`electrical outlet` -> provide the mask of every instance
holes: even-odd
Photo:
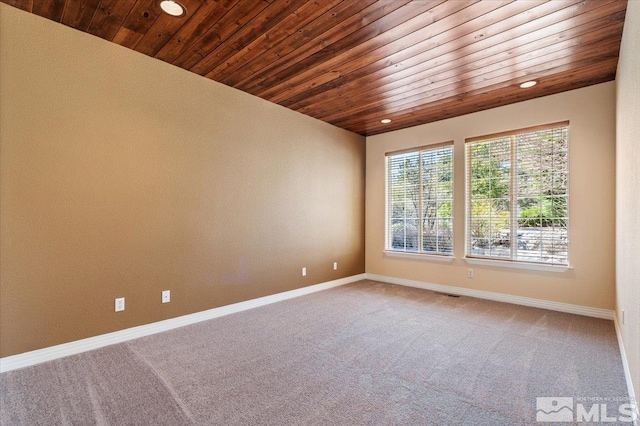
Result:
[[[162,303],[166,303],[170,302],[170,290],[164,290],[166,291],[162,291],[162,295],[161,299]]]
[[[125,299],[124,297],[122,298],[116,298],[115,301],[115,312],[125,311]]]
[[[338,264],[339,263],[335,262],[333,264],[333,270],[337,270],[338,268]]]
[[[303,266],[302,271],[302,276],[306,276],[307,271],[305,266],[304,268]]]
[[[471,279],[474,277],[474,273],[473,269],[468,269],[467,272],[467,277]]]

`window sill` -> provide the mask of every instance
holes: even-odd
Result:
[[[451,262],[455,259],[453,256],[418,253],[399,252],[384,250],[384,255],[388,257],[394,257],[411,259],[416,260],[432,261],[441,262]]]
[[[570,266],[560,265],[549,265],[545,264],[510,261],[495,260],[476,258],[471,258],[465,257],[464,259],[468,264],[486,266],[506,268],[553,272],[565,272],[574,269]]]

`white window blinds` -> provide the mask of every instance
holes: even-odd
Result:
[[[467,189],[467,256],[485,258],[568,265],[568,123],[564,122],[502,134],[470,139],[466,143]]]
[[[449,142],[408,151],[389,153],[386,157],[387,183],[386,250],[391,251],[446,255],[453,255],[453,143]]]

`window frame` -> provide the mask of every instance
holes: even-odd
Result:
[[[549,271],[564,271],[573,269],[571,265],[570,206],[570,121],[563,121],[489,134],[465,139],[464,149],[465,165],[465,236],[464,259],[469,264]],[[567,136],[566,145],[566,215],[567,221],[566,226],[567,250],[566,263],[525,260],[514,257],[514,250],[511,249],[509,257],[484,256],[471,253],[471,213],[472,209],[471,176],[472,171],[470,162],[469,145],[475,142],[488,141],[505,137],[514,138],[510,142],[510,161],[511,165],[509,181],[509,199],[512,204],[515,197],[517,203],[517,193],[513,194],[517,187],[517,160],[514,168],[513,161],[517,154],[517,144],[515,139],[519,135],[566,127]],[[510,235],[514,235],[514,228],[517,236],[518,222],[518,217],[512,213],[517,211],[517,205],[509,207],[511,212],[509,219]]]
[[[455,168],[454,159],[455,155],[454,140],[436,143],[400,150],[385,153],[385,207],[384,252],[386,256],[393,257],[413,259],[422,259],[448,262],[454,260],[455,250],[455,226],[454,203],[456,190],[455,189]],[[443,148],[449,148],[451,161],[451,215],[450,219],[451,227],[451,253],[423,251],[424,243],[422,233],[422,219],[417,220],[419,224],[418,233],[418,251],[398,250],[393,250],[390,238],[390,232],[389,228],[390,222],[390,187],[389,176],[390,158],[398,155],[414,153],[418,153],[419,177],[419,217],[422,218],[424,211],[424,206],[422,196],[422,186],[423,182],[422,177],[422,152],[434,151]],[[436,216],[437,221],[440,216]]]

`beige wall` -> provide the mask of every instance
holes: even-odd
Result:
[[[1,159],[0,214],[0,356],[6,356],[364,272],[364,138],[232,89],[108,42],[1,4],[0,9],[0,153]],[[126,297],[126,312],[114,313],[115,297]],[[163,305],[160,298],[162,289],[172,290],[172,302]],[[301,267],[308,267],[308,277],[301,277]],[[333,261],[339,262],[339,271],[333,271]]]
[[[617,313],[636,396],[640,398],[640,216],[640,140],[638,136],[640,132],[640,2],[630,0],[628,4],[617,76],[617,243],[616,250],[617,254],[616,265]],[[622,325],[622,310],[625,310],[625,323]]]
[[[615,86],[612,82],[485,111],[367,138],[366,225],[366,269],[367,273],[509,294],[613,310],[615,302],[614,280],[615,252]],[[464,142],[465,138],[560,121],[570,120],[570,262],[573,269],[566,272],[542,272],[470,265],[463,260],[465,243],[465,189]],[[383,253],[385,224],[385,152],[441,142],[454,140],[454,225],[455,261],[451,263],[386,257]],[[474,268],[474,279],[467,278],[467,268]]]

